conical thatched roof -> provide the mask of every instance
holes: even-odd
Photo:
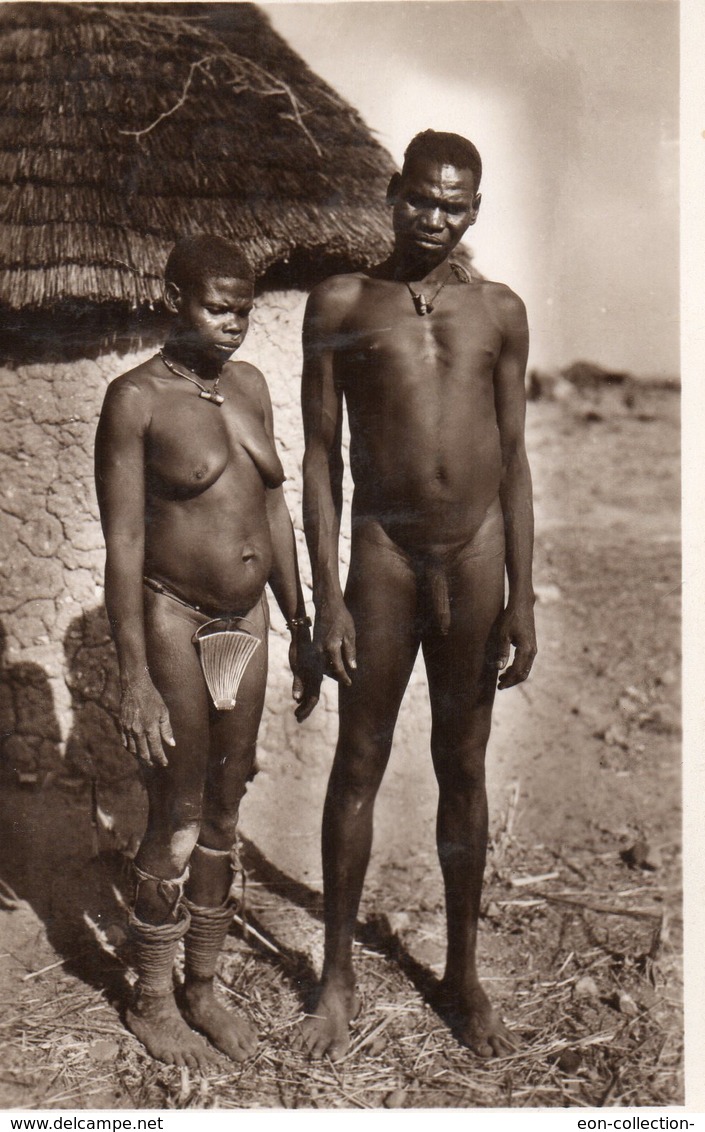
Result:
[[[217,232],[242,242],[260,276],[289,268],[289,281],[305,283],[326,267],[349,268],[377,260],[389,241],[389,220],[382,201],[393,160],[372,137],[357,113],[310,71],[274,31],[261,11],[251,4],[80,4],[29,3],[0,5],[0,267],[3,272],[1,302],[16,310],[70,301],[125,304],[131,308],[160,300],[160,275],[170,246],[179,235],[199,231]]]

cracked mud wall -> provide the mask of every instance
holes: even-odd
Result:
[[[2,663],[0,686],[0,733],[3,766],[22,781],[43,783],[48,775],[95,775],[105,784],[135,775],[133,764],[120,745],[114,721],[118,699],[116,663],[103,606],[104,548],[93,482],[93,442],[100,408],[108,382],[148,357],[161,342],[129,354],[106,353],[98,359],[0,368],[0,473],[2,477],[0,512],[0,607]],[[305,596],[312,615],[310,572],[301,519],[301,466],[303,439],[299,402],[301,361],[300,335],[305,296],[298,292],[272,293],[260,299],[241,357],[256,364],[266,376],[273,401],[276,437],[286,474],[285,495],[295,526]],[[326,678],[320,706],[302,727],[295,722],[287,657],[288,635],[272,597],[269,686],[259,743],[259,763],[274,767],[277,760],[295,761],[303,768],[328,767],[334,750],[337,727],[335,685]],[[400,723],[399,743],[417,736],[426,698],[415,695]],[[340,554],[345,571],[349,551],[348,524],[345,520]],[[349,508],[350,482],[345,497]]]

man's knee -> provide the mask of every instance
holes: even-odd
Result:
[[[485,759],[488,734],[480,734],[461,742],[434,737],[432,741],[432,751],[434,768],[441,791],[450,790],[457,792],[471,794],[485,789]]]
[[[338,744],[331,779],[331,787],[336,794],[345,796],[346,800],[354,799],[360,802],[364,802],[374,798],[381,782],[388,759],[391,742],[380,741],[378,738],[358,733],[354,735],[341,735]]]

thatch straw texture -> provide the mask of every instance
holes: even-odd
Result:
[[[160,300],[160,275],[170,246],[179,235],[201,231],[217,232],[242,242],[259,275],[291,261],[305,283],[325,263],[348,269],[375,261],[390,239],[383,194],[393,163],[354,110],[311,72],[271,28],[266,17],[252,4],[82,4],[26,3],[0,6],[0,265],[3,270],[2,303],[16,310],[68,300],[121,303],[133,308]]]

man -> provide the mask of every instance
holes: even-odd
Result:
[[[446,894],[448,955],[440,992],[459,1039],[481,1056],[502,1055],[515,1045],[479,983],[476,967],[476,936],[487,841],[487,808],[484,765],[498,668],[500,689],[526,679],[536,653],[531,572],[533,528],[531,479],[524,444],[525,388],[528,330],[523,302],[503,284],[475,280],[449,258],[480,209],[481,160],[475,146],[458,135],[425,131],[409,144],[401,173],[392,176],[387,195],[393,218],[394,246],[390,257],[370,271],[333,277],[313,290],[305,317],[302,401],[306,440],[304,467],[304,522],[314,572],[315,639],[329,673],[339,681],[339,738],[325,804],[322,836],[326,939],[321,987],[315,1013],[304,1020],[304,1040],[313,1057],[341,1058],[349,1044],[348,1025],[357,1010],[351,943],[371,845],[374,800],[388,761],[397,714],[420,645],[425,659],[432,714],[432,758],[439,786],[437,843]],[[338,543],[342,496],[341,434],[344,398],[349,416],[351,472],[354,482],[350,568],[344,597],[338,574]]]
[[[164,301],[173,318],[171,333],[160,353],[112,382],[106,394],[96,438],[96,483],[107,552],[105,589],[107,609],[117,649],[121,684],[120,727],[124,743],[142,767],[149,800],[148,827],[135,860],[136,898],[130,921],[138,976],[136,999],[127,1012],[127,1023],[153,1057],[172,1064],[204,1067],[213,1057],[212,1045],[239,1062],[255,1053],[257,1038],[247,1020],[219,1004],[212,989],[216,962],[235,914],[238,807],[254,770],[255,748],[266,684],[268,616],[264,588],[269,583],[293,636],[289,654],[300,721],[314,708],[321,678],[312,648],[298,571],[293,530],[281,487],[284,475],[275,447],[270,399],[263,375],[249,363],[230,360],[245,338],[254,295],[254,273],[237,246],[219,237],[202,235],[180,239],[167,260]],[[185,947],[185,979],[178,1009],[173,992],[173,962],[181,938]],[[215,653],[218,678],[229,677],[231,687],[209,694],[214,674],[205,659]]]

